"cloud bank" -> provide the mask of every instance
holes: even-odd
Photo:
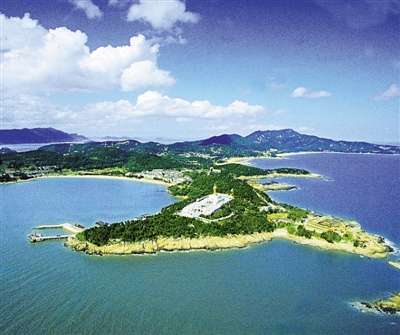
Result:
[[[251,105],[246,102],[236,100],[226,106],[222,106],[214,105],[207,100],[198,100],[190,101],[179,98],[172,98],[155,91],[147,91],[137,97],[136,102],[132,103],[127,100],[120,100],[115,102],[109,101],[101,102],[89,105],[85,108],[85,112],[91,114],[103,114],[101,113],[111,114],[115,113],[120,117],[125,116],[126,118],[155,116],[160,117],[185,118],[220,119],[228,117],[244,117],[253,116],[265,110],[261,105]]]
[[[82,124],[107,127],[135,122],[153,117],[158,120],[165,119],[170,119],[176,122],[184,122],[197,119],[236,122],[242,119],[242,125],[258,114],[266,111],[261,105],[251,105],[245,101],[236,100],[225,106],[215,105],[206,100],[198,100],[190,101],[179,98],[173,98],[156,91],[148,91],[138,96],[134,102],[126,100],[106,101],[89,104],[78,110],[60,106],[50,103],[47,99],[29,95],[19,95],[6,99],[1,109],[4,116],[3,121],[5,127],[24,126],[27,122],[31,125],[59,125],[72,127]]]

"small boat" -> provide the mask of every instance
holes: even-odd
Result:
[[[28,235],[28,237],[29,241],[33,243],[38,242],[43,240],[43,238],[42,234],[38,233],[32,233]]]

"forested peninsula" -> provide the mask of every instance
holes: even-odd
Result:
[[[349,252],[376,258],[385,257],[392,250],[382,237],[376,236],[363,231],[357,223],[328,216],[319,215],[310,211],[274,201],[264,192],[257,187],[252,186],[255,178],[264,178],[278,170],[267,170],[236,164],[220,164],[208,169],[186,172],[187,181],[169,186],[168,190],[180,201],[162,209],[160,213],[126,221],[90,228],[69,239],[67,244],[76,250],[83,251],[92,254],[130,254],[153,253],[162,251],[194,250],[199,249],[210,250],[245,247],[249,245],[277,238],[290,240],[296,243],[310,245],[325,249]],[[309,175],[309,171],[294,169],[280,169],[278,173],[305,176]],[[209,207],[215,208],[212,212],[208,211]],[[218,206],[218,201],[225,203]]]

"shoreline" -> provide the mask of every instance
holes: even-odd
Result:
[[[282,173],[275,172],[270,174],[255,176],[241,176],[237,178],[239,179],[249,181],[256,181],[258,184],[261,179],[276,178],[317,178],[325,180],[327,180],[327,178],[319,174],[313,173],[311,172],[307,174]]]
[[[354,308],[362,312],[370,313],[381,314],[396,316],[400,316],[400,292],[391,294],[389,297],[373,301],[358,301],[351,303]]]
[[[65,175],[62,174],[58,175],[51,175],[35,177],[24,180],[19,180],[8,182],[0,183],[5,185],[10,184],[29,182],[37,180],[46,179],[51,179],[72,178],[99,179],[122,180],[134,182],[140,182],[150,184],[154,184],[163,186],[167,187],[172,185],[172,184],[160,180],[156,180],[148,178],[140,178],[120,176],[102,175],[87,174],[79,175],[71,174]]]
[[[297,244],[305,245],[328,251],[343,252],[376,259],[381,259],[388,256],[388,251],[372,249],[357,248],[350,244],[342,242],[336,243],[330,243],[322,239],[316,238],[308,239],[304,237],[289,234],[286,229],[281,228],[271,232],[265,232],[242,235],[229,235],[221,237],[217,236],[205,236],[197,238],[172,238],[160,237],[154,240],[150,240],[126,243],[118,241],[101,246],[97,246],[87,241],[81,241],[74,237],[69,237],[65,245],[76,251],[84,252],[90,255],[118,255],[155,254],[159,252],[176,252],[201,250],[212,251],[228,249],[239,249],[262,243],[276,239],[288,241]]]
[[[368,155],[391,156],[399,156],[400,154],[396,154],[374,153],[357,153],[347,152],[325,151],[302,151],[298,152],[292,152],[278,153],[276,157],[268,156],[248,156],[242,157],[238,156],[232,157],[227,159],[223,164],[236,163],[246,165],[251,165],[252,160],[264,159],[277,160],[283,160],[288,157],[301,155],[318,154],[343,154],[350,155],[348,154],[359,155]]]
[[[245,157],[236,156],[234,157],[231,157],[227,159],[222,163],[218,163],[215,165],[234,164],[240,164],[244,165],[251,166],[250,162],[251,160],[259,158],[260,159],[266,159],[270,157],[264,156],[243,156]]]

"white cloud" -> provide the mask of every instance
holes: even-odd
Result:
[[[170,86],[175,84],[175,80],[171,77],[168,71],[158,69],[154,62],[147,60],[142,61],[133,63],[130,67],[124,70],[121,77],[121,86],[124,91],[130,91],[135,90],[143,86]]]
[[[98,6],[93,3],[92,0],[70,0],[70,3],[73,4],[76,9],[84,11],[84,12],[88,19],[102,18],[103,14],[103,13]]]
[[[127,21],[143,21],[149,23],[153,28],[161,30],[170,30],[177,22],[190,23],[195,23],[199,21],[200,17],[199,15],[186,10],[186,4],[179,0],[170,0],[166,1],[160,0],[139,0],[139,2],[132,5],[129,9],[127,16]]]
[[[162,94],[156,91],[147,91],[137,97],[135,103],[127,100],[107,101],[89,104],[82,108],[74,107],[62,107],[50,102],[45,98],[27,94],[20,94],[6,98],[0,108],[4,128],[42,126],[50,126],[74,129],[81,127],[100,127],[104,129],[127,127],[131,124],[136,124],[144,120],[156,120],[158,125],[163,122],[198,122],[202,120],[203,127],[208,121],[210,126],[238,124],[244,129],[249,122],[255,122],[255,117],[266,110],[261,105],[251,105],[246,102],[237,100],[225,106],[214,105],[206,100],[189,101],[181,98],[173,98]]]
[[[118,118],[124,117],[128,119],[132,118],[153,116],[174,118],[180,121],[194,118],[209,119],[219,119],[229,117],[244,117],[253,116],[266,110],[261,105],[251,105],[246,102],[237,100],[226,106],[213,105],[208,100],[201,100],[189,101],[179,98],[172,98],[155,91],[147,91],[137,97],[136,103],[132,103],[126,100],[120,100],[115,102],[109,101],[101,102],[89,105],[84,109],[84,113],[97,114],[117,115]]]
[[[72,31],[65,27],[60,27],[48,30],[39,25],[37,21],[30,18],[29,14],[25,14],[23,18],[9,18],[0,13],[0,25],[4,28],[1,40],[3,51],[0,68],[4,76],[4,88],[9,91],[19,91],[33,93],[48,93],[54,91],[88,90],[121,88],[125,90],[136,89],[151,86],[171,85],[175,82],[169,72],[159,69],[157,63],[159,48],[158,44],[148,40],[142,35],[133,36],[128,45],[114,47],[109,45],[91,51],[87,44],[87,34],[78,30]]]
[[[18,48],[25,47],[31,47],[36,45],[42,42],[43,37],[46,33],[46,29],[39,25],[37,20],[30,19],[30,13],[25,13],[22,18],[14,17],[6,18],[6,16],[0,13],[0,25],[2,32],[0,35],[0,45],[1,51],[7,51]]]
[[[400,96],[400,88],[399,86],[395,84],[391,84],[388,88],[388,89],[374,97],[375,100],[389,100]]]
[[[331,96],[331,93],[327,91],[323,90],[317,91],[310,91],[304,87],[298,87],[292,92],[291,97],[296,98],[318,98],[327,97]]]

